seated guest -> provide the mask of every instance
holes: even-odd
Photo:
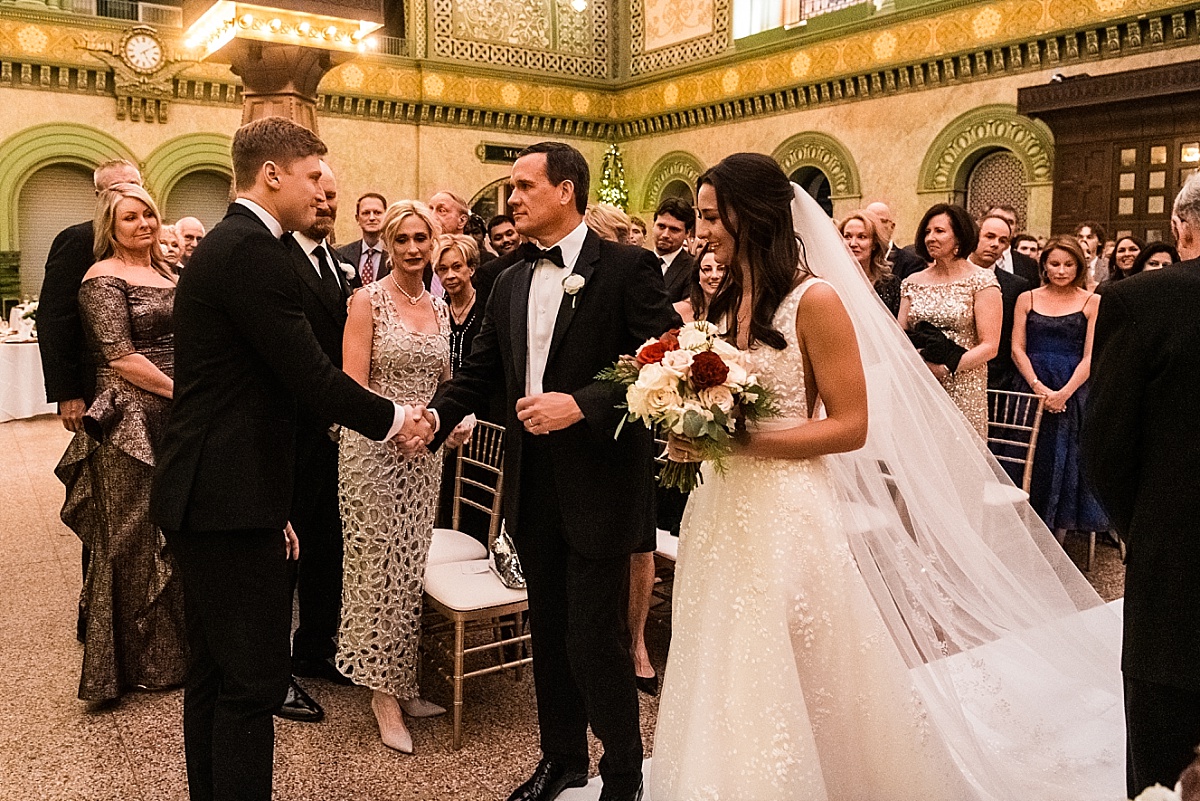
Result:
[[[1139,254],[1130,272],[1136,274],[1144,271],[1157,270],[1178,263],[1181,257],[1175,247],[1164,242],[1155,242],[1147,245]]]
[[[148,193],[136,184],[118,184],[100,194],[95,225],[95,264],[87,271],[78,290],[79,308],[96,372],[96,392],[83,421],[88,434],[78,433],[55,471],[67,489],[62,515],[91,552],[81,604],[86,622],[79,698],[94,703],[110,702],[137,688],[161,689],[178,685],[184,680],[186,653],[182,588],[160,529],[149,520],[149,488],[173,393],[173,340],[172,317],[176,280],[158,243],[159,211]]]
[[[686,199],[670,197],[661,202],[655,214],[652,232],[652,244],[662,269],[669,300],[674,303],[687,297],[695,260],[685,247],[688,238],[694,230],[696,216],[693,205]]]
[[[973,221],[963,207],[942,203],[929,208],[918,227],[916,243],[918,257],[929,259],[931,266],[904,279],[901,286],[901,307],[898,319],[933,373],[982,439],[987,436],[987,362],[996,357],[1002,322],[1002,299],[995,273],[973,266],[965,257],[975,250],[978,234]]]
[[[180,250],[180,264],[185,267],[190,259],[196,247],[206,234],[205,228],[199,219],[190,216],[181,218],[175,223],[173,227],[179,240]]]
[[[343,428],[339,456],[340,499],[344,539],[342,613],[338,641],[337,666],[351,681],[374,690],[371,705],[385,746],[411,754],[414,742],[404,722],[404,713],[420,717],[444,713],[444,709],[420,698],[417,677],[423,579],[437,506],[443,457],[425,450],[407,458],[395,441],[376,442]],[[391,267],[390,273],[351,298],[343,345],[343,370],[362,385],[400,404],[424,404],[431,400],[440,382],[450,378],[450,313],[444,301],[429,294],[423,282],[441,228],[433,214],[422,202],[407,200],[394,203],[385,214],[382,239]],[[446,442],[450,448],[459,446],[470,426],[457,427]]]
[[[879,223],[880,233],[888,244],[885,256],[893,274],[901,281],[913,273],[926,268],[927,264],[910,251],[896,245],[894,241],[895,221],[889,206],[883,202],[875,201],[866,206],[865,210],[876,217]]]
[[[1036,261],[1040,259],[1041,246],[1037,237],[1028,233],[1020,233],[1013,237],[1010,248],[1012,252],[1021,254]]]
[[[382,223],[387,207],[387,199],[378,193],[368,192],[357,199],[355,218],[362,234],[361,238],[339,249],[338,253],[340,257],[355,267],[355,275],[351,281],[351,287],[356,289],[371,283],[382,277],[385,272],[384,263],[386,258],[379,240],[382,228]]]
[[[181,265],[180,259],[181,253],[180,243],[174,227],[170,225],[161,225],[159,231],[158,240],[166,262],[174,274],[179,274]]]
[[[630,216],[631,226],[629,244],[639,247],[643,247],[647,236],[647,226],[645,222],[642,218],[635,216]]]
[[[1041,263],[1044,278],[1042,286],[1020,295],[1016,307],[1012,339],[1012,358],[1021,375],[1013,389],[1044,397],[1044,409],[1034,462],[1029,503],[1060,540],[1070,530],[1092,532],[1108,530],[1109,524],[1081,472],[1080,430],[1087,399],[1095,321],[1101,297],[1086,289],[1085,255],[1073,237],[1060,237],[1050,240],[1043,252]]]
[[[522,239],[520,235],[516,230],[514,222],[510,215],[495,215],[487,224],[487,230],[488,240],[496,256],[504,256],[514,251],[520,246]]]
[[[1014,310],[1018,296],[1032,287],[1023,277],[999,268],[999,261],[1003,253],[1009,249],[1009,223],[1003,218],[991,216],[982,219],[979,224],[979,242],[974,252],[967,259],[974,265],[994,273],[1000,285],[1003,308],[1002,324],[997,355],[988,362],[988,389],[1011,390],[1018,376],[1011,355],[1011,338]]]
[[[628,240],[631,224],[628,216],[622,211],[613,205],[605,203],[587,204],[584,220],[588,227],[594,231],[603,239],[623,244],[629,244]]]
[[[900,303],[900,279],[892,273],[886,257],[889,242],[883,236],[882,227],[874,215],[866,211],[859,211],[849,214],[839,227],[848,249],[872,284],[880,298],[893,316],[898,315]]]
[[[674,304],[674,309],[685,323],[708,319],[707,314],[714,298],[725,283],[727,272],[725,266],[718,263],[715,254],[706,249],[702,254],[689,287],[689,297]],[[715,321],[721,328],[725,327],[719,322]]]

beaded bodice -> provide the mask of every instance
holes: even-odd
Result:
[[[439,298],[430,297],[439,321],[439,333],[433,334],[408,330],[383,282],[376,282],[365,287],[372,305],[373,333],[369,385],[372,390],[395,402],[403,404],[428,403],[442,379],[450,358],[450,318],[447,305]]]

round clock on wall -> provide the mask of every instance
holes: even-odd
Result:
[[[161,41],[153,31],[148,29],[136,29],[125,35],[119,50],[119,54],[129,67],[139,72],[148,74],[157,71],[164,63],[164,51]]]

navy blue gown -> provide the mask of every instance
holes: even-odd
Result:
[[[1043,415],[1034,462],[1030,491],[1030,504],[1051,530],[1106,531],[1110,525],[1082,475],[1080,431],[1088,390],[1086,381],[1069,399],[1063,413]],[[1057,390],[1066,385],[1083,357],[1088,321],[1083,311],[1060,316],[1048,316],[1029,310],[1026,325],[1026,353],[1037,376],[1048,389]],[[1024,392],[1032,391],[1023,379],[1019,379],[1017,390]]]

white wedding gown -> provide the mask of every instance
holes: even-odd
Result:
[[[705,467],[704,483],[692,494],[682,525],[674,590],[672,637],[658,717],[648,796],[653,801],[967,801],[974,798],[1044,801],[1120,798],[1122,758],[1119,693],[1079,698],[1072,680],[1028,655],[1047,645],[1035,632],[1008,649],[1004,637],[979,638],[974,649],[941,645],[941,652],[914,659],[912,644],[923,635],[911,621],[896,625],[896,602],[884,621],[878,584],[873,587],[859,565],[866,550],[852,546],[851,528],[858,524],[839,488],[831,457],[797,460],[733,457],[722,476]],[[778,308],[775,324],[789,344],[783,352],[761,345],[746,355],[747,365],[777,397],[782,415],[774,427],[801,425],[807,417],[803,362],[796,339],[796,309],[811,280],[794,290]],[[1070,706],[1073,715],[1046,714],[1045,703]],[[930,633],[952,628],[950,622],[924,621]],[[1066,625],[1086,628],[1088,611]],[[1112,619],[1094,624],[1115,637]],[[902,646],[897,629],[912,637]],[[1070,730],[1055,728],[1062,718]]]

